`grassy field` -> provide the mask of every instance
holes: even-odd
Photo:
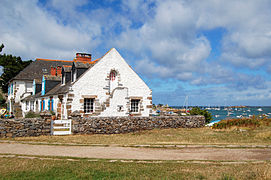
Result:
[[[219,130],[212,129],[207,127],[203,128],[187,129],[182,128],[174,129],[156,129],[149,131],[144,131],[133,133],[124,134],[102,135],[81,135],[59,136],[46,136],[34,137],[12,138],[8,140],[25,141],[29,141],[51,143],[65,143],[88,144],[108,144],[106,145],[115,144],[123,145],[146,144],[209,144],[228,144],[251,145],[255,145],[259,144],[266,145],[271,144],[271,126],[263,126],[252,129],[248,129],[244,128],[240,130],[235,128]]]
[[[0,158],[0,179],[77,179],[226,179],[224,180],[233,179],[271,179],[271,162],[236,164],[224,164],[220,162],[215,162],[210,164],[192,163],[177,163],[173,161],[169,161],[161,163],[147,163],[125,162],[110,162],[103,160],[99,160],[96,162],[91,162],[86,159],[79,159],[78,161],[56,160],[25,159],[24,159],[14,157],[16,158]]]

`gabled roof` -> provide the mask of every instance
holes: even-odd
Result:
[[[42,76],[48,74],[48,75],[50,74],[51,66],[55,66],[54,67],[58,66],[69,65],[71,66],[73,62],[73,61],[56,60],[42,59],[35,59],[37,60],[33,62],[20,72],[19,74],[15,76],[12,80],[29,80],[38,79],[42,79]]]

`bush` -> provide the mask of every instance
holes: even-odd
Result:
[[[40,117],[40,115],[32,111],[29,111],[25,116],[25,118],[33,118]]]
[[[211,113],[206,110],[203,110],[198,107],[193,107],[191,111],[190,110],[190,115],[202,115],[206,118],[205,119],[206,124],[211,122],[212,118],[213,120]]]

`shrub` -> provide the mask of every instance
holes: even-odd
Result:
[[[40,115],[32,111],[29,111],[25,116],[25,118],[33,118],[40,117]]]
[[[198,107],[193,107],[191,111],[190,110],[190,115],[203,115],[205,118],[205,122],[207,123],[211,123],[209,122],[213,119],[211,113],[206,110],[203,110]]]

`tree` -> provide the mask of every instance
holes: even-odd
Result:
[[[207,123],[211,123],[209,122],[213,119],[211,113],[206,110],[203,110],[198,107],[193,107],[191,111],[190,112],[191,115],[203,115],[205,118],[205,122]]]
[[[32,62],[32,60],[24,61],[21,60],[21,57],[11,56],[13,55],[0,54],[0,66],[2,66],[2,70],[3,72],[1,76],[0,82],[0,86],[3,92],[6,93],[8,92],[8,82],[14,77],[22,70]],[[0,47],[0,52],[2,52],[2,50],[4,47],[3,43]]]

